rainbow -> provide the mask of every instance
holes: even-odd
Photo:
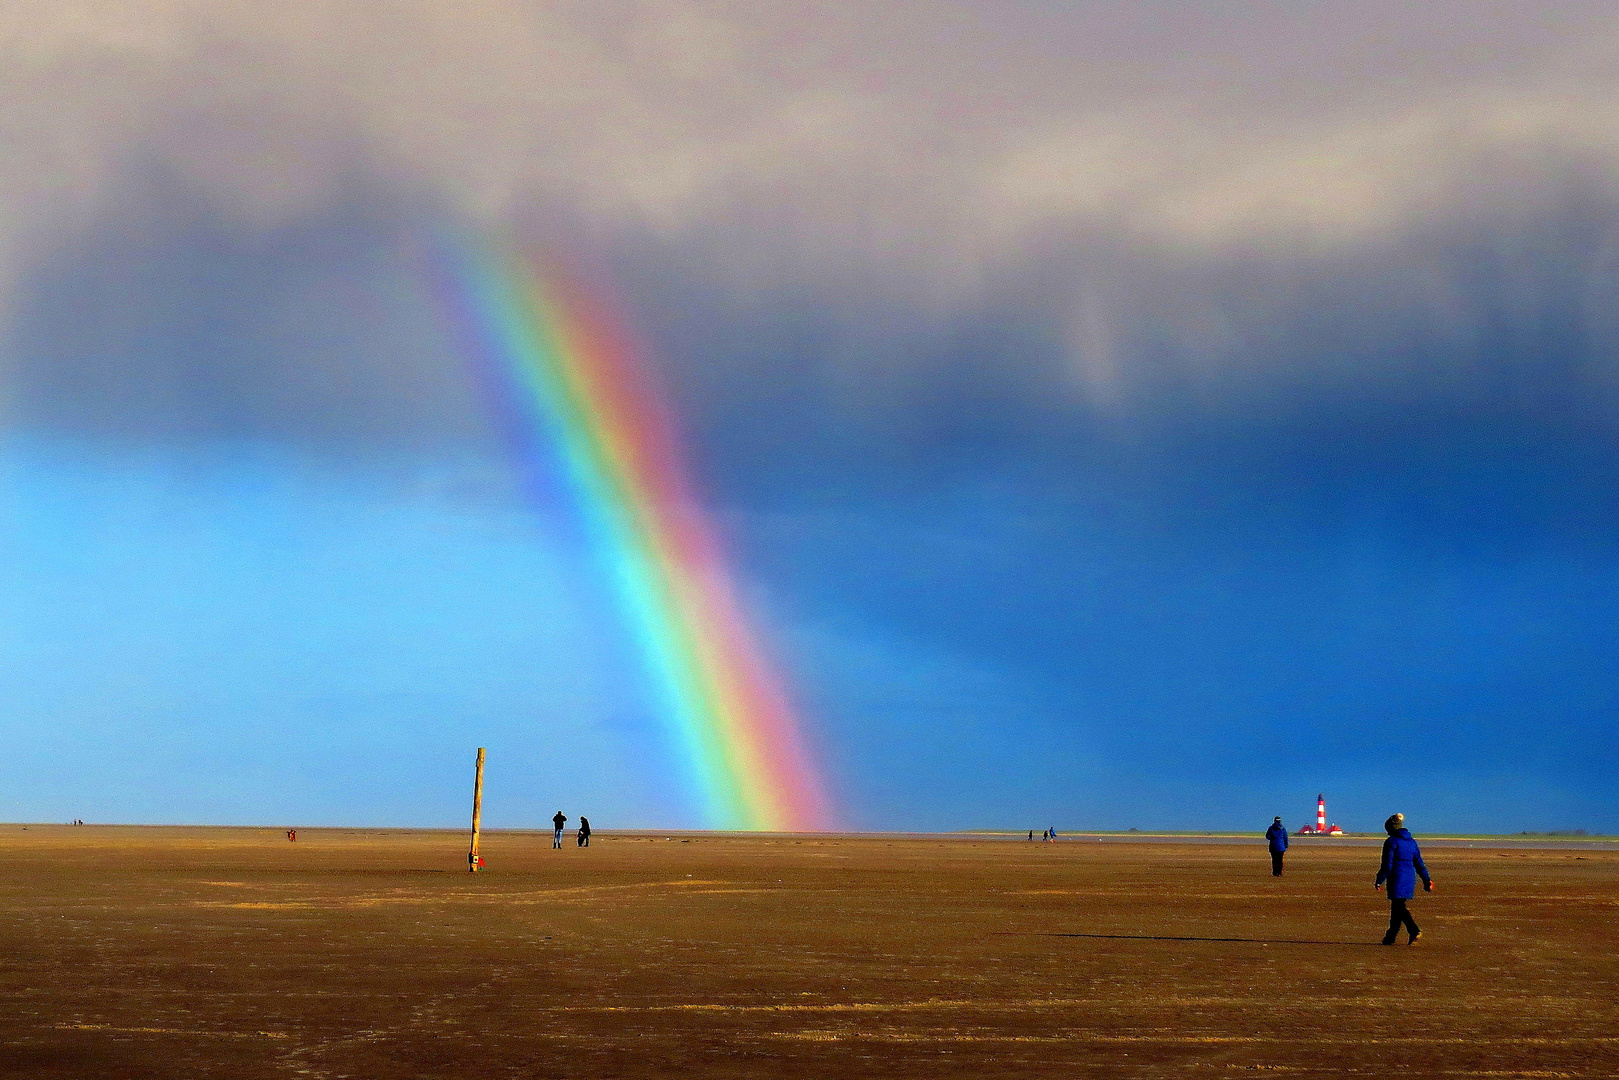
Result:
[[[827,798],[781,680],[762,652],[738,603],[726,557],[688,479],[675,429],[632,342],[605,302],[568,276],[508,249],[442,244],[432,261],[437,296],[496,399],[495,406],[525,455],[555,455],[624,624],[645,669],[657,713],[673,745],[703,825],[713,829],[812,831],[830,827]]]

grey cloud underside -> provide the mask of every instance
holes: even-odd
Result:
[[[22,424],[125,430],[415,441],[480,437],[480,410],[397,250],[426,225],[537,237],[616,268],[675,384],[699,418],[790,384],[837,414],[909,416],[893,430],[949,429],[957,400],[1065,419],[1105,412],[1127,428],[1162,412],[1295,409],[1322,396],[1439,396],[1467,409],[1572,409],[1599,425],[1609,406],[1618,85],[1607,56],[1619,22],[1603,4],[1208,4],[587,2],[318,2],[286,8],[211,0],[37,1],[9,6],[0,83],[10,153],[0,171],[0,269],[7,273],[11,416]]]
[[[1619,337],[1615,144],[1600,132],[1613,100],[1601,50],[1612,16],[1602,5],[1447,7],[1300,5],[1166,9],[1109,5],[853,5],[475,4],[451,21],[434,4],[309,4],[296,16],[241,4],[53,5],[14,40],[6,93],[32,95],[30,136],[83,187],[6,234],[11,263],[6,392],[11,425],[134,439],[267,439],[348,452],[434,447],[497,453],[498,431],[407,253],[413,238],[444,224],[537,237],[611,268],[681,410],[707,481],[723,501],[747,508],[872,491],[950,490],[983,474],[1056,492],[1113,484],[1132,514],[1188,513],[1239,473],[1267,508],[1375,505],[1381,475],[1423,476],[1436,492],[1395,517],[1458,529],[1478,498],[1506,504],[1495,520],[1601,538]],[[40,186],[14,158],[6,182],[24,196]],[[53,111],[38,91],[72,83]]]
[[[1605,5],[1255,3],[1246,5],[1142,3],[678,3],[665,0],[478,0],[448,8],[431,0],[323,0],[287,7],[215,0],[22,0],[7,7],[0,51],[1,130],[12,149],[0,171],[0,257],[24,258],[106,202],[116,202],[129,160],[156,156],[223,214],[247,223],[280,224],[330,209],[355,162],[436,193],[443,204],[481,225],[572,212],[604,236],[639,230],[695,246],[733,286],[792,284],[962,302],[995,269],[1022,261],[1027,245],[1074,224],[1122,230],[1140,243],[1194,246],[1305,233],[1344,243],[1441,209],[1444,195],[1491,157],[1583,156],[1612,165],[1615,80],[1607,49],[1619,23]],[[1520,199],[1510,161],[1474,194]]]
[[[1117,460],[1155,460],[1162,448],[1212,438],[1296,440],[1307,458],[1314,440],[1401,439],[1444,456],[1452,431],[1469,446],[1492,428],[1550,445],[1606,444],[1614,429],[1619,307],[1618,205],[1604,183],[1574,173],[1529,214],[1479,212],[1342,251],[1253,249],[1167,255],[1093,229],[1053,239],[995,278],[971,306],[946,311],[893,297],[850,298],[806,289],[737,290],[705,264],[703,248],[627,232],[601,248],[701,451],[710,457],[778,463],[738,485],[790,484],[802,455],[859,446],[850,463],[886,461],[942,475],[1062,453],[1076,439]],[[21,274],[9,343],[11,422],[26,427],[135,438],[255,438],[357,448],[489,445],[490,412],[416,261],[428,206],[374,177],[354,175],[349,196],[322,215],[266,229],[231,220],[165,172],[134,173],[121,206]]]
[[[434,304],[398,198],[359,181],[328,213],[273,228],[252,228],[227,219],[167,169],[152,166],[131,170],[121,213],[107,214],[20,275],[8,344],[12,365],[7,382],[12,422],[26,428],[135,440],[269,440],[365,451],[476,440],[487,426],[465,366],[447,346],[448,327]]]

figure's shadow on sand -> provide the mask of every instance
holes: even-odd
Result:
[[[1031,935],[1064,938],[1182,942],[1277,944],[1321,945],[1357,947],[1368,946],[1376,947],[1376,943],[1367,941],[1331,941],[1296,939],[1261,939],[1237,937],[1212,937],[1190,936],[1113,934],[1066,932]]]

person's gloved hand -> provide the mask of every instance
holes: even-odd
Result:
[[[1434,891],[1434,886],[1433,881],[1429,880],[1424,882],[1424,889],[1426,892],[1430,892]]]

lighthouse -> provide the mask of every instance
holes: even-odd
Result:
[[[1326,814],[1324,794],[1318,794],[1316,821],[1313,826],[1308,823],[1298,831],[1298,835],[1331,836],[1344,836],[1342,828],[1336,824],[1328,824]]]

